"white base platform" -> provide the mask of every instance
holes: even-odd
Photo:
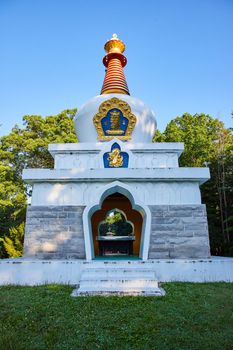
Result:
[[[176,259],[170,260],[166,259],[146,260],[148,261],[134,260],[111,261],[95,260],[91,261],[81,260],[42,260],[18,258],[19,259],[4,259],[0,260],[0,285],[14,284],[15,285],[36,285],[52,283],[78,285],[80,280],[82,272],[86,269],[91,267],[100,268],[113,268],[118,269],[128,267],[132,269],[138,269],[142,268],[149,269],[154,271],[156,280],[160,282],[171,282],[175,281],[194,282],[218,282],[222,281],[229,282],[233,282],[233,258],[219,257],[212,257],[209,259]]]

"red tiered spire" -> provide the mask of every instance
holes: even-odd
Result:
[[[125,50],[125,46],[123,42],[119,40],[116,34],[113,34],[113,37],[105,44],[104,48],[107,54],[103,59],[103,63],[107,69],[104,81],[101,92],[101,94],[108,94],[112,93],[129,94],[129,92],[123,69],[127,63],[126,57],[122,54]]]

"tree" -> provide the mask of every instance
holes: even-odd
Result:
[[[6,161],[0,161],[0,238],[8,236],[10,228],[15,227],[25,220],[26,199],[26,195],[22,181],[20,181],[18,176],[17,176],[13,166],[4,164]],[[6,257],[8,256],[7,252],[4,248],[3,242],[0,242],[0,257]]]
[[[232,131],[224,127],[224,123],[205,114],[197,114],[193,115],[187,113],[172,120],[167,126],[164,133],[158,132],[155,134],[154,141],[159,142],[185,142],[185,149],[180,158],[180,166],[198,167],[208,165],[210,168],[211,178],[208,182],[201,186],[201,190],[203,201],[207,205],[207,209],[209,224],[210,238],[212,254],[220,255],[221,254],[232,254],[233,246],[233,222],[232,218],[233,200],[232,196],[233,182],[233,166],[233,138]]]
[[[159,142],[163,141],[168,142],[184,142],[185,146],[185,150],[180,158],[180,162],[181,166],[185,166],[198,167],[203,166],[204,162],[212,160],[216,156],[217,146],[216,142],[219,138],[219,135],[224,131],[230,134],[229,129],[225,129],[223,123],[217,119],[215,119],[208,115],[204,114],[198,114],[192,115],[188,113],[184,113],[181,117],[177,117],[168,124],[163,134],[157,132],[153,141]]]
[[[13,237],[17,232],[21,232],[22,224],[25,220],[26,206],[27,198],[30,194],[30,187],[26,186],[22,180],[22,170],[25,168],[53,168],[53,159],[48,150],[48,143],[58,143],[77,142],[74,126],[73,119],[77,111],[76,109],[68,109],[54,116],[48,116],[44,118],[35,115],[23,117],[24,127],[21,128],[16,125],[9,134],[0,138],[0,238],[2,238],[0,244],[0,257],[8,257],[10,250],[6,248],[9,243],[8,237],[14,243]],[[15,251],[19,245],[15,243]],[[18,253],[14,252],[14,256]]]
[[[18,226],[10,228],[9,231],[9,235],[4,237],[5,238],[0,238],[1,242],[3,242],[3,243],[5,250],[9,257],[13,257],[13,258],[22,256],[23,254],[24,235],[25,223],[21,222]]]

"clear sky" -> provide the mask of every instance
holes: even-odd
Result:
[[[228,128],[233,125],[231,114],[233,107],[233,0],[68,0],[0,0],[0,115],[0,135],[7,134],[16,123],[22,125],[22,115],[33,114],[45,116],[56,114],[67,108],[79,107],[91,97],[99,94],[104,76],[104,67],[102,63],[104,43],[115,33],[126,43],[125,54],[128,60],[125,72],[131,95],[140,98],[156,112],[159,130],[163,130],[170,120],[186,112],[193,113],[207,113],[222,120]]]

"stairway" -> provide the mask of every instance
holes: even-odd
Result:
[[[165,295],[165,291],[160,287],[157,280],[156,280],[154,271],[150,269],[124,266],[114,266],[98,267],[92,266],[84,269],[81,276],[80,282],[76,289],[72,292],[72,296],[106,295],[115,295],[122,296],[126,295],[141,296],[161,296]]]

